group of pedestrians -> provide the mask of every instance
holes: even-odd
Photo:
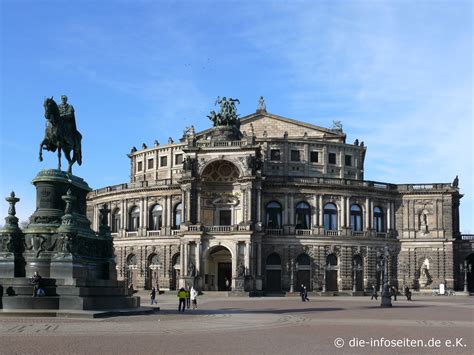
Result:
[[[390,294],[392,298],[393,296],[394,301],[397,301],[398,289],[396,286],[392,286],[391,288],[390,286]],[[373,286],[372,284],[371,300],[375,299],[376,301],[378,298],[378,296],[377,289],[374,284]],[[407,300],[411,301],[412,292],[410,290],[408,286],[407,285],[404,289],[404,293],[407,299]]]
[[[180,312],[184,312],[186,308],[190,309],[192,303],[193,310],[197,308],[197,303],[198,291],[192,287],[190,288],[192,289],[185,288],[181,288],[178,292],[177,296],[179,300],[178,311]]]

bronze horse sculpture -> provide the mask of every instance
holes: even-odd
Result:
[[[68,168],[68,173],[72,173],[72,166],[76,161],[80,166],[82,163],[82,159],[81,144],[82,136],[76,128],[74,115],[62,117],[58,106],[51,96],[51,98],[46,98],[44,102],[45,116],[48,123],[45,131],[45,135],[40,145],[39,156],[39,160],[43,161],[42,150],[45,149],[52,152],[58,151],[58,170],[61,170],[61,151],[63,151],[69,165]],[[71,151],[73,152],[73,156],[70,155]]]

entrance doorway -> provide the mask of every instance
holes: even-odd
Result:
[[[337,257],[335,254],[331,254],[327,256],[326,263],[326,291],[338,291],[338,285],[337,281],[338,273],[338,262]]]
[[[230,263],[224,263],[220,262],[219,264],[218,262],[218,274],[217,281],[218,291],[228,291],[231,289],[229,289],[231,284],[232,276],[232,264]]]
[[[230,287],[232,280],[232,257],[230,251],[225,247],[220,245],[211,248],[207,253],[205,267],[204,290],[211,291],[227,291],[226,283],[227,279]]]
[[[272,253],[267,257],[266,266],[266,291],[276,291],[281,292],[281,260],[280,256],[276,253]]]
[[[297,273],[296,276],[296,289],[299,289],[302,285],[306,286],[308,291],[312,291],[312,286],[310,280],[310,269],[311,271],[310,263],[310,259],[309,255],[305,254],[301,254],[297,257],[296,266]]]

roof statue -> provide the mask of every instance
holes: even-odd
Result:
[[[225,97],[222,98],[218,97],[215,103],[215,105],[219,104],[220,108],[220,112],[216,113],[215,111],[211,111],[207,117],[213,122],[214,127],[219,126],[236,126],[238,129],[240,126],[240,121],[237,113],[235,103],[241,104],[239,100],[230,98],[228,99]]]
[[[43,149],[53,152],[58,152],[58,170],[61,170],[61,151],[63,151],[68,163],[68,173],[72,173],[72,166],[76,161],[80,166],[82,163],[82,157],[81,144],[82,136],[76,127],[75,116],[75,112],[73,106],[67,103],[68,97],[62,94],[61,99],[62,103],[58,106],[52,97],[44,100],[45,117],[47,121],[47,126],[45,131],[45,135],[40,145],[39,156],[39,160],[43,161],[42,153]],[[73,156],[70,155],[72,150]]]
[[[334,130],[343,132],[342,131],[343,129],[342,122],[337,120],[334,120],[333,123],[333,125],[331,129]]]
[[[263,97],[264,96],[260,96],[257,107],[256,111],[259,112],[266,112],[266,106],[265,101]]]

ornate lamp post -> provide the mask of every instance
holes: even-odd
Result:
[[[464,273],[464,292],[468,293],[468,279],[467,274],[472,272],[472,264],[468,264],[467,260],[465,260],[463,264],[460,264],[460,269],[461,273]]]
[[[357,280],[357,272],[362,271],[362,265],[358,264],[355,259],[353,262],[353,292],[354,294],[357,290],[356,284]]]
[[[388,258],[389,254],[388,251],[388,247],[385,247],[383,258],[384,273],[383,282],[384,282],[382,295],[381,300],[381,307],[392,307],[391,299],[391,295],[388,280]]]
[[[376,267],[376,271],[380,273],[379,282],[379,292],[382,293],[383,289],[383,283],[384,265],[384,258],[381,256],[380,256],[377,261]]]

